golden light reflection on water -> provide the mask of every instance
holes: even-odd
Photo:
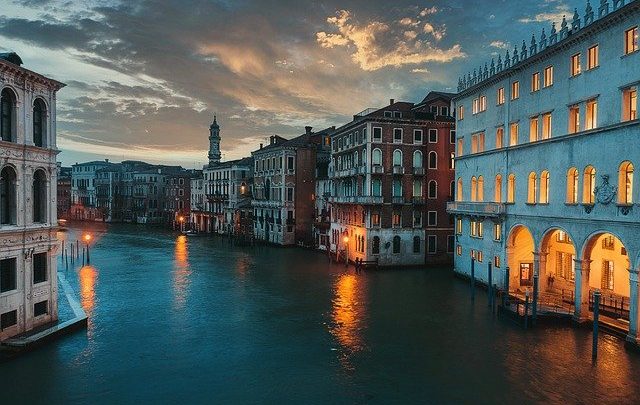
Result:
[[[363,332],[366,325],[366,301],[365,280],[361,277],[351,274],[341,274],[336,281],[334,288],[335,294],[332,304],[332,318],[333,322],[330,331],[338,341],[341,347],[340,361],[347,370],[353,370],[353,366],[350,361],[351,355],[366,349],[366,344],[363,337]]]
[[[191,271],[188,259],[187,237],[183,235],[179,235],[176,241],[174,252],[173,288],[174,290],[174,305],[175,309],[183,309],[185,305],[187,297]]]
[[[80,303],[88,318],[88,326],[87,324],[89,338],[93,333],[93,313],[96,303],[96,295],[95,288],[98,275],[97,269],[92,266],[88,265],[80,268],[79,273],[79,279],[81,299]]]

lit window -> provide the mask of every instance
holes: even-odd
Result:
[[[544,71],[544,87],[548,87],[552,85],[553,85],[553,66],[548,66]]]
[[[519,98],[519,81],[516,81],[512,83],[511,88],[511,100],[515,100]]]
[[[499,173],[495,178],[494,193],[494,202],[499,203],[503,202],[502,201],[502,177]]]
[[[630,121],[638,119],[637,110],[637,87],[631,87],[623,91],[623,121]]]
[[[457,156],[462,156],[463,154],[463,138],[459,138],[457,144],[457,148],[456,153],[457,151]]]
[[[552,119],[551,113],[545,113],[547,114],[543,114],[542,119],[543,123],[542,130],[542,139],[551,139]]]
[[[588,49],[588,64],[587,69],[593,69],[599,66],[599,47],[598,45],[594,45]]]
[[[456,248],[456,254],[459,256],[463,255],[462,254],[462,247],[461,245],[457,245]]]
[[[475,176],[474,175],[471,179],[471,200],[472,202],[476,202],[477,200],[477,180]]]
[[[455,170],[455,154],[456,153],[452,152],[450,154],[450,161],[449,168],[453,170],[454,168]]]
[[[633,176],[634,168],[632,162],[626,161],[620,165],[619,172],[618,197],[618,202],[621,204],[629,204],[629,205],[633,203]]]
[[[535,204],[536,202],[537,190],[537,176],[535,172],[531,172],[529,175],[528,186],[528,194],[527,203],[530,204]]]
[[[583,204],[593,205],[595,202],[595,191],[596,169],[590,165],[585,168],[583,179]]]
[[[548,204],[549,202],[549,186],[550,176],[549,172],[545,170],[541,173],[540,182],[540,189],[539,202],[542,204]]]
[[[515,201],[515,197],[516,179],[514,174],[510,174],[508,178],[507,191],[507,203],[514,203]]]
[[[494,226],[494,233],[493,238],[495,241],[499,241],[501,240],[502,230],[502,224],[498,223],[495,223]]]
[[[501,266],[501,260],[499,256],[495,256],[494,259],[494,267],[496,268],[500,268]]]
[[[588,130],[593,129],[597,127],[597,122],[598,106],[596,100],[591,100],[586,103],[586,116],[585,129]]]
[[[512,146],[517,145],[518,141],[518,123],[512,123],[510,126],[510,133],[509,146]]]
[[[575,168],[570,168],[567,173],[567,193],[566,200],[567,204],[578,204],[578,170]]]
[[[574,55],[571,58],[571,76],[576,76],[580,74],[581,72],[581,54],[579,53]]]
[[[538,140],[539,138],[539,117],[535,117],[530,119],[530,142],[534,142]]]
[[[461,235],[462,233],[462,219],[458,218],[456,221],[456,234]]]
[[[463,182],[461,178],[458,178],[457,182],[456,191],[456,201],[463,201]]]
[[[602,266],[601,289],[611,290],[615,289],[614,288],[614,262],[611,260],[602,260]]]
[[[625,31],[625,54],[629,54],[638,51],[638,28],[637,26]]]
[[[504,87],[502,87],[498,89],[497,94],[497,105],[503,105],[505,102],[505,94]]]
[[[476,115],[479,111],[479,98],[477,98],[472,101],[472,114]]]
[[[484,200],[484,181],[483,176],[479,176],[478,178],[477,185],[477,201],[479,202],[483,202]]]
[[[461,104],[458,108],[458,120],[463,120],[464,118],[464,106],[462,105]]]
[[[571,106],[569,109],[569,133],[572,134],[576,133],[580,131],[580,109],[579,105],[574,105],[576,106]]]
[[[504,147],[504,127],[498,127],[496,131],[496,148],[499,148],[497,149]]]
[[[539,72],[536,72],[532,74],[531,91],[534,92],[539,91],[540,89],[540,76]]]
[[[481,96],[480,99],[480,103],[479,108],[480,108],[479,112],[483,112],[486,111],[486,96]]]

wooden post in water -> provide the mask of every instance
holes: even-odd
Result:
[[[82,260],[82,265],[84,268],[85,264],[85,250],[83,247],[82,253],[83,251]]]
[[[475,259],[476,258],[472,257],[471,262],[471,275],[470,279],[471,297],[473,301],[475,298]]]
[[[487,282],[488,288],[488,305],[491,309],[492,306],[493,296],[493,292],[492,271],[492,264],[489,260],[488,265],[488,284]]]
[[[601,298],[601,293],[599,289],[594,292],[593,317],[594,317],[593,322],[593,329],[592,352],[592,361],[596,361],[597,357],[598,347],[598,337],[599,329],[598,331],[599,321],[599,309]]]
[[[509,287],[510,272],[510,268],[507,266],[505,269],[504,291],[503,300],[503,306],[508,307],[510,303],[509,302],[509,291],[510,285]]]
[[[79,242],[80,241],[76,240],[76,255],[77,257],[75,258],[79,259]]]
[[[525,315],[524,322],[524,326],[526,330],[528,326],[529,300],[529,290],[527,289],[525,293],[525,308],[524,317]]]

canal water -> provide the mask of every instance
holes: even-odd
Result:
[[[600,356],[595,366],[591,362],[591,335],[587,329],[551,328],[526,331],[489,313],[483,291],[471,303],[468,284],[453,277],[450,269],[384,270],[355,274],[352,268],[330,264],[325,255],[304,249],[267,247],[235,247],[216,237],[191,238],[131,225],[92,226],[91,266],[60,266],[89,316],[89,327],[0,365],[0,404],[75,403],[336,403],[572,403],[638,403],[640,399],[640,354],[625,348],[621,340],[604,335],[600,339]],[[59,238],[75,241],[86,229],[71,229]]]

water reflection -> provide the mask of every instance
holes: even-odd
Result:
[[[87,327],[88,331],[88,335],[91,339],[93,332],[93,314],[96,302],[96,295],[95,288],[98,275],[97,269],[93,266],[87,265],[79,269],[79,279],[81,299],[81,305],[88,318],[88,323]]]
[[[185,305],[187,297],[191,271],[188,259],[187,237],[183,235],[177,237],[175,246],[174,255],[173,285],[174,293],[174,309],[183,309]]]
[[[366,320],[367,316],[366,307],[366,288],[365,279],[352,274],[342,274],[337,279],[334,286],[335,296],[332,302],[332,317],[333,323],[330,328],[330,332],[338,341],[341,347],[340,356],[340,362],[346,370],[353,371],[354,368],[351,359],[352,355],[365,349],[366,345],[363,336],[363,331],[366,326]]]

